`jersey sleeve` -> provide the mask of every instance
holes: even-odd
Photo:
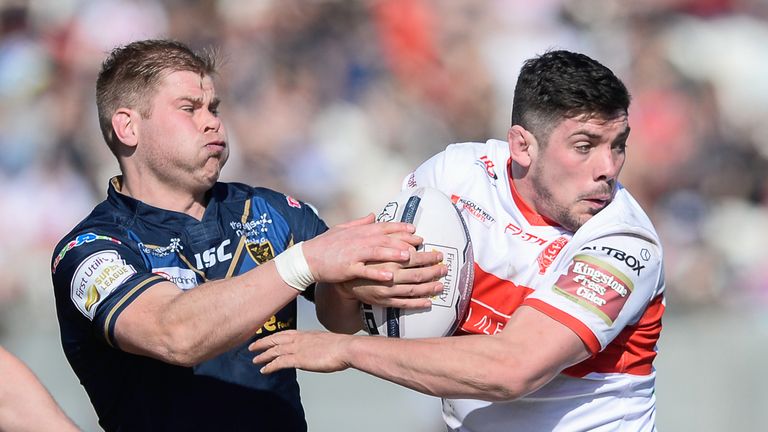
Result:
[[[114,339],[114,325],[120,313],[141,293],[158,282],[165,281],[162,277],[152,273],[148,268],[140,254],[131,247],[129,239],[95,231],[75,235],[57,251],[52,268],[52,276],[58,308],[64,308],[59,312],[91,328],[94,333],[111,345],[116,346]]]
[[[626,326],[634,324],[642,317],[651,301],[659,295],[663,284],[663,268],[661,251],[657,244],[639,236],[614,234],[589,241],[566,259],[559,272],[555,272],[548,283],[548,288],[536,290],[523,303],[544,313],[565,325],[575,332],[593,354],[603,350]]]

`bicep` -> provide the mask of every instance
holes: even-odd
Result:
[[[153,357],[162,357],[163,341],[170,329],[163,327],[161,317],[167,312],[168,306],[175,298],[183,293],[174,283],[164,281],[155,284],[144,291],[132,301],[121,311],[114,324],[114,338],[121,350],[135,354],[146,355]]]
[[[527,383],[528,392],[533,391],[544,385],[566,368],[587,359],[591,354],[584,343],[576,333],[564,324],[545,314],[531,307],[521,305],[510,318],[500,335],[510,346],[514,346],[517,354],[522,360],[518,363],[521,368],[520,374],[524,376]]]

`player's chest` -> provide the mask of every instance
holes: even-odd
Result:
[[[269,213],[250,214],[246,217],[224,213],[215,218],[166,230],[148,229],[136,234],[136,245],[149,271],[167,278],[183,289],[189,289],[207,281],[235,276],[266,262],[284,250],[290,239],[290,233],[287,227],[278,220],[274,220]]]
[[[549,225],[533,224],[519,211],[494,196],[478,196],[476,197],[463,197],[455,202],[465,219],[473,242],[475,263],[485,272],[492,274],[500,279],[513,282],[517,285],[534,288],[537,280],[541,279],[546,275],[561,252],[572,238],[572,234],[559,227]]]

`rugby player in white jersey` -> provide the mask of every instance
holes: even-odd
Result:
[[[525,62],[518,78],[507,141],[453,144],[421,165],[404,180],[404,189],[431,185],[451,196],[463,215],[472,238],[475,258],[475,279],[470,310],[454,337],[427,339],[400,339],[325,333],[283,332],[256,342],[250,347],[265,373],[291,367],[320,372],[338,371],[350,367],[443,399],[443,416],[450,431],[655,431],[654,364],[664,308],[664,279],[662,247],[651,221],[618,179],[626,158],[630,96],[624,84],[605,66],[582,54],[565,51],[550,51]],[[360,320],[357,314],[349,314],[347,324]],[[350,330],[341,325],[341,316],[336,329]]]

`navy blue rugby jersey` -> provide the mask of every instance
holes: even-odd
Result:
[[[294,369],[263,376],[252,362],[253,354],[247,350],[248,342],[217,357],[191,368],[172,365],[158,360],[121,351],[114,338],[114,325],[120,313],[145,290],[159,282],[170,279],[182,290],[192,289],[204,282],[238,275],[268,261],[294,243],[313,237],[329,229],[309,206],[281,193],[234,183],[217,183],[211,190],[209,203],[201,221],[182,213],[152,207],[119,192],[119,179],[113,178],[106,199],[55,247],[52,265],[52,275],[63,348],[69,362],[87,392],[105,430],[138,431],[170,430],[177,431],[210,430],[305,431],[306,426]],[[283,330],[296,328],[297,307],[295,300],[273,315],[254,336],[252,340]],[[314,291],[311,286],[305,293],[312,300]]]

